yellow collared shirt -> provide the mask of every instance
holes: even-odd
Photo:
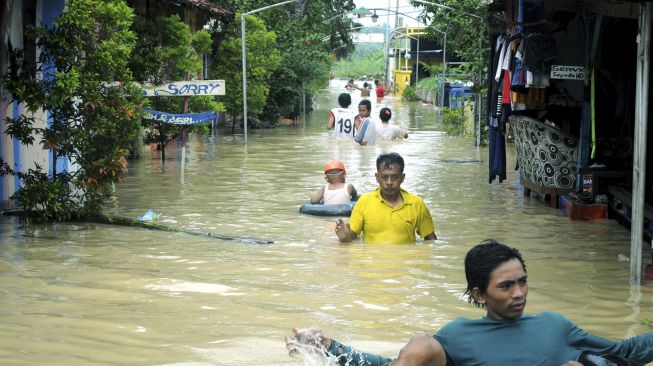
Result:
[[[384,200],[378,187],[375,191],[363,194],[359,199],[353,209],[349,222],[351,230],[359,234],[363,231],[365,243],[394,243],[401,244],[416,242],[416,232],[422,237],[436,231],[428,208],[420,197],[409,193],[401,188],[401,193],[404,202],[393,208]]]

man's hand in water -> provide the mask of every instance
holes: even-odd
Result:
[[[294,335],[285,337],[286,347],[291,357],[298,352],[300,348],[312,347],[313,351],[318,350],[325,351],[329,349],[331,345],[331,339],[324,337],[319,329],[313,328],[292,328],[293,334]]]
[[[344,222],[342,219],[338,219],[336,223],[335,232],[341,242],[349,242],[356,238],[356,236],[357,236],[355,232],[351,231],[349,224]]]

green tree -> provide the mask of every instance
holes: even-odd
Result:
[[[276,47],[276,33],[267,30],[263,21],[255,16],[246,16],[247,98],[248,114],[255,116],[260,115],[264,109],[269,91],[269,83],[270,77],[277,69],[281,60],[279,51]],[[211,77],[215,79],[224,79],[228,91],[222,99],[226,110],[232,117],[232,129],[235,128],[236,116],[241,115],[243,102],[241,29],[239,23],[234,22],[227,25],[224,39],[214,53],[215,61],[210,71]]]
[[[374,48],[370,47],[366,48],[362,46],[360,53],[358,49],[349,58],[336,61],[332,66],[332,72],[336,77],[345,79],[358,78],[364,75],[371,76],[375,78],[378,78],[383,75],[385,67],[385,60],[384,49],[379,47]]]
[[[130,61],[130,66],[137,81],[144,84],[159,85],[166,83],[190,79],[202,71],[202,55],[211,53],[211,36],[207,31],[203,30],[191,34],[190,28],[176,15],[169,16],[150,14],[146,17],[136,17],[133,26],[134,31],[138,36],[136,47]],[[169,142],[177,139],[182,134],[182,126],[164,123],[147,122],[148,127],[143,137],[143,143],[156,143],[161,152],[162,159],[165,159],[165,147]],[[171,113],[184,113],[184,98],[176,97],[149,97],[150,106],[155,110]],[[212,97],[203,96],[201,97],[189,97],[188,112],[202,112],[211,111],[218,112],[224,110],[223,106]],[[208,129],[202,125],[185,126],[188,132],[204,132]]]
[[[355,8],[352,0],[315,0],[311,1],[301,1],[294,7],[288,7],[285,12],[272,12],[262,15],[277,34],[277,41],[282,59],[280,68],[272,77],[265,115],[275,121],[281,116],[298,115],[303,97],[310,98],[314,93],[326,84],[330,75],[330,65],[332,59],[345,56],[354,49],[351,37],[351,29],[354,24],[346,15]]]
[[[425,8],[425,13],[422,17],[432,30],[429,32],[433,38],[438,39],[442,38],[442,32],[447,32],[448,36],[447,45],[447,51],[456,55],[465,63],[460,66],[459,73],[469,75],[469,79],[474,83],[474,87],[477,91],[482,89],[484,85],[483,76],[487,66],[487,59],[489,43],[488,32],[488,21],[489,17],[486,3],[476,0],[440,0],[436,2],[449,8],[414,2],[413,6]]]
[[[264,23],[266,29],[276,34],[274,48],[280,51],[279,67],[266,78],[259,79],[251,86],[252,80],[250,76],[250,27],[249,20],[247,25],[248,99],[248,112],[254,115],[264,114],[270,122],[275,123],[278,116],[298,113],[302,95],[308,98],[326,83],[329,76],[331,59],[347,56],[354,48],[351,36],[351,29],[354,23],[344,15],[356,8],[352,0],[300,0],[294,3],[269,9],[256,14]],[[215,54],[217,67],[233,76],[233,88],[227,80],[229,94],[237,87],[242,91],[242,84],[235,78],[242,79],[242,74],[236,76],[234,72],[240,64],[240,44],[235,38],[240,37],[239,16],[236,16],[236,23],[226,27],[227,31],[223,43],[234,42],[223,50],[222,44]],[[271,5],[266,0],[229,0],[220,2],[224,6],[237,12],[245,12]],[[238,95],[227,109],[230,114],[238,113],[242,106],[242,95]],[[250,106],[254,103],[258,103],[260,97],[265,96],[263,108],[254,110]],[[233,47],[233,51],[225,53],[228,49]],[[234,65],[227,68],[223,65]]]
[[[129,56],[135,44],[135,37],[129,28],[132,21],[132,10],[121,0],[69,0],[65,9],[50,28],[37,27],[29,31],[40,51],[37,74],[29,71],[30,60],[24,59],[19,49],[11,54],[11,68],[3,77],[2,84],[13,100],[24,105],[26,113],[17,118],[7,118],[7,134],[27,145],[33,145],[36,139],[44,149],[52,151],[54,158],[50,173],[39,166],[24,172],[15,172],[3,161],[1,174],[15,174],[21,181],[22,187],[10,198],[23,209],[25,219],[34,218],[40,221],[78,218],[90,213],[99,211],[101,205],[112,193],[113,184],[123,179],[127,170],[126,156],[132,139],[140,125],[142,105],[142,90],[133,84],[128,65]],[[46,110],[50,117],[47,127],[38,127],[33,116],[37,110]],[[67,157],[75,169],[60,172],[56,170],[57,157]]]
[[[330,54],[321,47],[320,40],[316,34],[298,31],[293,36],[289,29],[279,37],[283,52],[282,51],[281,65],[276,73],[270,76],[270,91],[265,110],[266,117],[271,118],[274,123],[280,116],[299,115],[302,97],[311,95],[328,81],[330,65]]]

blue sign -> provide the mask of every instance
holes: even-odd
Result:
[[[181,125],[190,125],[211,122],[217,118],[217,114],[214,112],[209,112],[185,114],[174,114],[146,109],[142,120],[153,122]]]

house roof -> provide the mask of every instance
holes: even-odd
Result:
[[[209,0],[164,0],[164,1],[174,5],[184,7],[200,12],[204,13],[207,17],[222,17],[234,15],[232,11],[221,7],[213,3]]]

